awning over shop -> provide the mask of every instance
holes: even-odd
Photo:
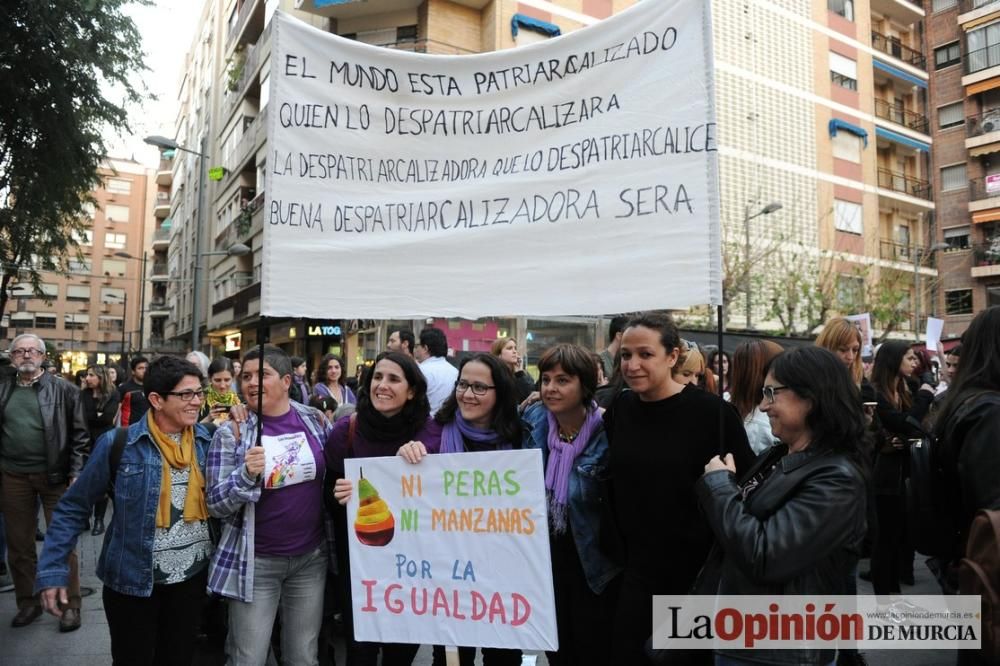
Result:
[[[972,213],[972,219],[973,223],[985,223],[1000,220],[1000,208],[994,208],[986,210]]]

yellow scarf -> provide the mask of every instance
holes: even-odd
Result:
[[[194,428],[184,428],[179,446],[159,429],[153,417],[153,409],[147,413],[147,423],[149,432],[163,459],[160,493],[156,518],[156,528],[170,528],[171,494],[171,481],[170,468],[179,469],[190,468],[183,514],[184,522],[192,522],[198,520],[207,520],[208,516],[205,494],[204,479],[198,463],[194,442]]]

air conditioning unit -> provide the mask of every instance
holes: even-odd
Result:
[[[994,109],[984,113],[982,123],[982,129],[984,133],[987,133],[995,131],[1000,131],[1000,109]]]

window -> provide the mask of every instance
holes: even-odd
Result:
[[[960,101],[940,107],[938,109],[938,117],[939,127],[941,130],[952,127],[964,125],[964,103]]]
[[[82,260],[74,259],[69,259],[67,262],[67,268],[69,272],[79,274],[90,275],[92,268],[91,260],[87,259]]]
[[[971,314],[973,311],[973,304],[972,289],[957,289],[945,291],[945,296],[946,314],[951,315]]]
[[[114,331],[121,332],[123,329],[123,317],[107,316],[100,316],[98,322],[98,329],[102,331]]]
[[[93,220],[95,212],[95,204],[92,202],[86,202],[81,205],[81,210],[84,216]]]
[[[131,181],[122,179],[109,178],[105,188],[109,193],[126,194],[130,194],[131,188]]]
[[[996,22],[984,27],[968,32],[966,45],[967,73],[971,74],[1000,64],[1000,49],[996,48],[1000,43],[1000,22]]]
[[[956,6],[958,0],[932,0],[932,11],[935,12],[941,11]]]
[[[831,77],[831,81],[836,85],[851,90],[857,90],[857,66],[855,61],[830,51],[829,56],[829,64]]]
[[[126,269],[126,262],[122,260],[117,260],[105,259],[103,262],[101,271],[103,275],[109,275],[112,277],[120,277],[125,275]]]
[[[73,301],[90,301],[90,287],[86,286],[68,285],[67,288],[66,299]]]
[[[89,326],[89,314],[64,314],[64,326],[66,330],[86,330]]]
[[[125,249],[127,236],[123,233],[112,233],[110,232],[105,235],[105,247],[113,249]]]
[[[966,175],[966,165],[964,164],[955,165],[941,168],[941,190],[946,191],[963,189],[968,186],[968,181]]]
[[[956,42],[938,47],[933,50],[935,69],[941,69],[961,62],[961,55],[960,42]]]
[[[82,246],[92,246],[93,242],[93,231],[88,229],[84,230],[74,230],[71,235],[76,244]]]
[[[854,21],[854,11],[853,0],[827,0],[828,9],[850,21]]]
[[[57,317],[53,314],[44,314],[36,313],[35,316],[34,327],[38,329],[53,329],[57,328]]]
[[[842,307],[850,310],[856,306],[860,306],[864,300],[864,280],[862,276],[838,275],[836,284],[838,304]]]
[[[848,132],[839,132],[831,138],[834,157],[840,159],[856,163],[861,163],[862,138]]]
[[[128,223],[129,219],[129,208],[125,206],[109,204],[105,207],[105,219],[117,223]]]
[[[418,25],[407,25],[405,26],[400,26],[396,28],[396,38],[397,42],[416,41],[418,34]]]
[[[11,289],[11,297],[16,299],[19,298],[36,298],[35,292],[30,283],[23,283],[15,285]],[[43,298],[58,298],[58,284],[42,283],[40,286],[40,292]]]
[[[15,329],[34,328],[34,317],[33,313],[27,312],[14,312],[10,314],[10,323]]]
[[[121,288],[105,287],[101,287],[100,298],[101,303],[120,304],[124,303],[125,297],[125,290]]]
[[[840,200],[834,200],[834,217],[835,229],[850,233],[861,234],[863,230],[862,205],[857,203]]]
[[[949,250],[968,249],[970,242],[970,230],[968,226],[949,228],[943,230],[944,241],[948,246]]]

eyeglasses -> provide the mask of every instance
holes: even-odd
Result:
[[[205,396],[205,390],[186,390],[179,392],[166,392],[165,395],[179,397],[184,402],[191,402],[196,396],[200,402]]]
[[[29,357],[34,356],[40,356],[44,353],[40,350],[35,348],[20,348],[11,350],[10,355],[16,357],[20,357],[25,356]]]
[[[471,389],[473,394],[477,396],[482,396],[486,394],[488,390],[497,388],[495,386],[483,384],[484,383],[476,382],[470,383],[465,380],[459,380],[456,384],[456,394],[463,394],[466,390]]]
[[[775,400],[775,395],[781,391],[793,388],[792,387],[786,386],[769,386],[765,385],[762,389],[763,398],[767,400],[769,404],[774,404]]]

